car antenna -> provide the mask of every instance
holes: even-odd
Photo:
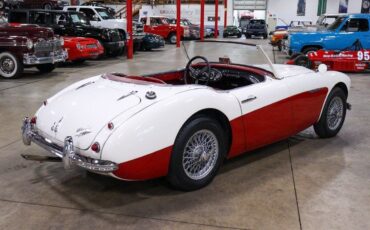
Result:
[[[187,59],[190,60],[190,58],[187,51],[184,41],[181,41],[182,43],[183,48],[185,52]]]

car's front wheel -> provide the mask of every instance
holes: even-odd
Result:
[[[8,79],[12,78],[16,78],[20,76],[22,74],[23,70],[23,63],[13,54],[9,52],[2,52],[4,53],[0,53],[0,75],[4,78],[8,78]]]
[[[186,191],[195,190],[204,187],[212,181],[216,174],[226,154],[227,147],[225,135],[220,124],[216,121],[206,117],[200,116],[193,119],[185,125],[180,131],[177,137],[174,145],[169,168],[168,180],[173,187]]]
[[[328,97],[326,102],[320,119],[314,126],[315,133],[322,138],[328,138],[336,136],[342,127],[346,116],[346,112],[347,104],[346,105],[347,96],[341,88],[337,87],[331,91]]]

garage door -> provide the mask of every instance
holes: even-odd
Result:
[[[233,6],[234,10],[266,10],[267,6],[266,0],[234,0],[233,2]]]

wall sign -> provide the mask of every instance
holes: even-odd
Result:
[[[342,13],[347,13],[348,11],[348,1],[350,0],[340,0],[339,3],[339,11],[337,12]]]
[[[297,9],[297,16],[305,16],[306,2],[306,0],[298,0]]]
[[[362,0],[361,13],[370,13],[370,0]]]

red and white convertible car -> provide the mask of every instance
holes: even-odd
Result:
[[[222,42],[222,47],[229,55],[236,54],[232,61],[239,62],[247,62],[248,65],[232,63],[219,48],[219,42],[210,41],[206,42],[190,42],[189,55],[193,56],[184,69],[140,76],[130,76],[123,74],[105,74],[86,79],[71,85],[45,101],[33,118],[25,118],[23,125],[23,141],[27,146],[34,142],[63,160],[66,167],[75,165],[90,171],[126,180],[143,180],[165,176],[174,187],[183,190],[192,190],[200,188],[211,182],[225,158],[231,158],[255,149],[289,137],[313,125],[318,136],[326,138],[335,136],[341,129],[349,106],[347,99],[350,87],[350,80],[344,73],[327,71],[323,68],[316,72],[300,66],[282,65],[273,65],[260,47],[234,42]],[[56,157],[46,156],[22,155],[26,159],[39,161],[56,160]]]

